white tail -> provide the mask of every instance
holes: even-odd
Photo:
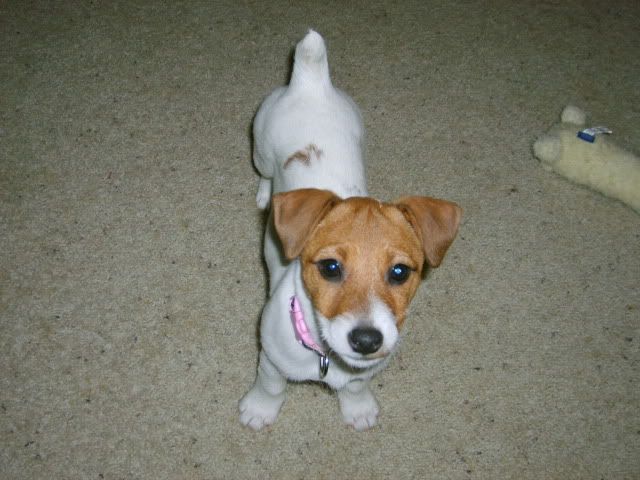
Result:
[[[321,85],[331,85],[325,44],[323,39],[317,32],[310,30],[304,38],[297,44],[295,52],[293,70],[289,86],[295,88],[303,87],[307,86],[315,88]]]

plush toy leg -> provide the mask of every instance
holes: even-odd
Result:
[[[541,160],[541,166],[547,171],[553,171],[553,165],[559,160],[561,149],[561,144],[559,139],[557,136],[549,135],[544,135],[537,140],[536,140],[533,146],[534,153],[537,158]]]

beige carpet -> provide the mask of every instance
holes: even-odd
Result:
[[[610,126],[618,143],[640,153],[640,3],[633,1],[298,2],[280,1],[152,2],[141,1],[1,2],[0,8],[0,475],[4,479],[513,479],[640,479],[640,216],[626,206],[543,170],[530,151],[533,140],[553,123],[568,102],[586,109],[594,123]],[[250,121],[263,96],[286,80],[292,46],[313,26],[326,37],[334,83],[349,92],[361,107],[367,129],[368,177],[372,194],[389,201],[403,194],[426,194],[458,201],[466,210],[461,232],[443,266],[432,274],[416,296],[399,356],[372,385],[382,407],[379,427],[360,435],[341,425],[336,396],[318,385],[292,385],[278,423],[257,435],[239,425],[236,403],[253,381],[257,357],[256,328],[267,285],[260,254],[263,220],[253,201],[258,180],[251,164]]]

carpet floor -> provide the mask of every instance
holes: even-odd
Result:
[[[640,479],[640,215],[627,206],[544,170],[532,154],[532,142],[554,124],[567,103],[583,107],[593,124],[611,127],[615,142],[640,153],[640,3],[632,1],[326,1],[18,1],[0,2],[0,477],[8,479],[513,479]],[[237,402],[254,381],[258,350],[257,324],[267,291],[261,251],[264,219],[254,203],[258,177],[251,163],[251,121],[260,102],[271,89],[287,82],[293,45],[312,27],[325,36],[334,84],[348,92],[361,107],[367,132],[367,176],[372,196],[389,201],[406,194],[423,194],[457,201],[465,210],[461,231],[442,266],[430,273],[413,302],[399,353],[371,386],[382,407],[378,427],[360,434],[342,425],[335,394],[316,384],[292,384],[277,424],[257,434],[239,424]]]

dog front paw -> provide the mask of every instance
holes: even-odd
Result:
[[[249,427],[257,431],[265,427],[274,423],[279,413],[281,407],[285,399],[285,394],[276,395],[272,395],[266,392],[259,387],[253,387],[241,400],[239,404],[240,416],[240,422],[244,425]]]
[[[355,391],[346,388],[338,392],[341,410],[344,422],[348,425],[352,426],[356,431],[364,431],[376,425],[379,412],[378,404],[374,396],[370,391],[366,385],[361,390]]]

